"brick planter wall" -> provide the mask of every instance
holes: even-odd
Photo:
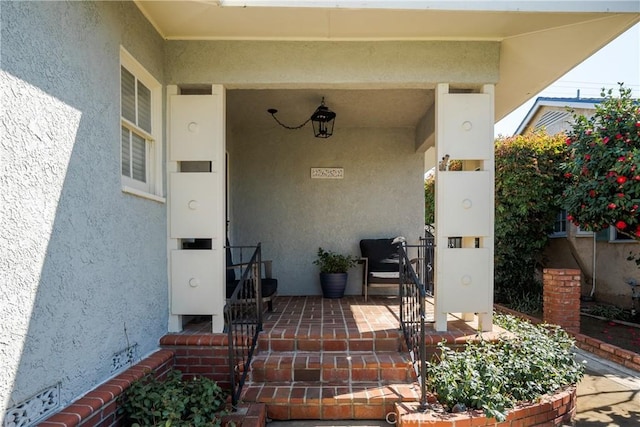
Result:
[[[184,354],[179,357],[171,350],[164,349],[158,351],[119,375],[94,389],[72,404],[38,424],[39,427],[119,427],[123,425],[123,416],[118,414],[118,398],[133,382],[142,377],[149,371],[154,371],[157,377],[163,379],[172,368],[182,370],[183,374],[198,374],[201,370],[203,375],[214,379],[222,376],[215,373],[216,366],[221,366],[227,363],[228,359],[226,355],[218,360],[209,360],[210,350],[197,357],[201,348],[194,348],[189,352],[179,351]],[[234,425],[238,427],[262,427],[266,425],[266,410],[263,404],[256,403],[244,404],[239,405],[238,410],[222,417],[222,426]],[[197,343],[222,344],[219,337],[206,337],[205,341],[201,340]],[[216,362],[220,363],[211,367],[203,368],[207,362]],[[176,343],[172,338],[168,338],[169,342]],[[213,353],[220,355],[219,349]],[[229,366],[225,366],[227,373]],[[226,384],[230,384],[227,377]],[[192,337],[189,343],[194,342]]]
[[[175,356],[175,368],[181,371],[185,376],[194,375],[206,377],[215,381],[224,389],[230,389],[228,338],[226,334],[197,334],[191,335],[169,334],[161,338],[160,343],[161,348],[169,350],[173,352]]]
[[[112,379],[94,389],[72,404],[37,425],[43,427],[68,427],[75,426],[108,427],[121,426],[122,416],[117,414],[118,405],[116,399],[136,380],[143,377],[148,371],[155,371],[157,377],[162,378],[173,368],[174,362],[173,352],[166,350],[161,350]]]
[[[520,405],[508,412],[505,422],[498,422],[493,418],[488,418],[480,411],[471,411],[455,414],[430,412],[424,413],[416,412],[417,403],[402,402],[396,405],[397,427],[408,427],[431,426],[435,427],[482,426],[513,427],[538,426],[549,426],[570,425],[575,414],[577,397],[575,386],[551,395],[545,395],[538,402]]]
[[[543,321],[550,324],[555,324],[572,333],[579,333],[580,329],[580,303],[581,281],[581,272],[577,269],[554,269],[548,268],[543,270]]]

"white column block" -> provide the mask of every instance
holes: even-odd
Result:
[[[220,217],[224,210],[219,207],[225,202],[211,196],[216,183],[216,174],[210,173],[171,173],[170,178],[171,204],[170,209],[171,217],[170,238],[220,238],[222,234],[219,226],[223,221]]]

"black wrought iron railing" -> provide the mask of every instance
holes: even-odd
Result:
[[[427,372],[426,337],[427,318],[426,311],[426,299],[428,295],[426,283],[433,284],[433,267],[434,241],[425,237],[420,239],[420,245],[401,245],[399,249],[400,273],[400,321],[403,334],[421,389],[421,395],[418,409],[424,411],[428,409],[426,388]],[[418,253],[418,258],[413,262],[407,254],[412,251]],[[414,263],[419,273],[413,268]]]
[[[425,285],[425,290],[427,295],[432,297],[434,293],[434,266],[435,244],[434,228],[425,229],[425,236],[419,238],[419,244],[417,248],[418,258],[416,268],[420,282]]]
[[[225,326],[228,336],[228,352],[233,409],[237,405],[249,370],[249,366],[257,344],[259,332],[262,328],[261,243],[257,244],[249,261],[244,263],[240,257],[240,264],[235,264],[226,268],[236,268],[241,270],[241,274],[233,292],[227,299],[224,312],[225,320]],[[245,249],[253,247],[236,247],[227,247],[227,249]]]

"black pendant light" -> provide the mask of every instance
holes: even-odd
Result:
[[[310,120],[312,123],[314,136],[318,138],[329,138],[333,133],[334,126],[336,115],[336,113],[330,110],[325,104],[324,98],[323,96],[321,103],[310,117],[303,123],[297,126],[288,126],[279,121],[279,120],[275,115],[279,110],[271,108],[267,110],[278,124],[284,128],[292,130],[299,129],[305,126]]]

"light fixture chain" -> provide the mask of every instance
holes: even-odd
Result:
[[[272,114],[272,116],[279,125],[287,129],[292,130],[296,130],[301,128],[305,126],[311,119],[311,118],[308,119],[303,123],[297,126],[288,126],[279,121],[279,119],[274,115],[276,114]]]

